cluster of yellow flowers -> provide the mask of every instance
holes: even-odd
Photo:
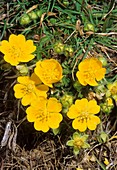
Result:
[[[57,61],[53,59],[45,59],[47,60],[39,61],[37,62],[34,71],[31,76],[20,76],[17,78],[17,82],[18,82],[14,87],[15,94],[14,94],[16,98],[21,99],[22,106],[26,106],[30,105],[26,110],[27,116],[27,120],[30,122],[34,122],[34,126],[36,130],[40,130],[44,132],[46,132],[51,128],[57,128],[59,127],[59,123],[61,122],[63,118],[61,114],[59,113],[62,109],[62,106],[60,102],[55,98],[51,98],[47,99],[47,93],[49,89],[49,87],[53,87],[53,85],[52,84],[57,82],[61,80],[62,78],[62,68],[58,61]],[[34,54],[30,54],[33,53],[36,49],[36,45],[35,47],[32,40],[26,40],[24,35],[16,35],[12,34],[9,38],[9,42],[5,40],[2,41],[0,46],[0,50],[4,55],[4,60],[9,63],[13,66],[17,66],[20,62],[28,62],[34,58]]]
[[[62,114],[60,113],[62,110],[62,104],[55,98],[48,98],[47,92],[49,91],[49,87],[53,89],[53,84],[61,80],[62,78],[62,68],[60,64],[57,60],[53,59],[45,59],[36,63],[36,67],[34,69],[34,73],[30,76],[20,76],[16,79],[18,83],[14,86],[15,97],[21,100],[22,106],[28,106],[26,110],[27,118],[28,122],[34,122],[34,128],[40,131],[47,132],[50,128],[54,129],[59,127],[59,125],[63,118]],[[101,122],[98,116],[94,115],[100,112],[100,105],[99,107],[94,99],[89,101],[85,98],[82,99],[77,99],[74,104],[72,104],[68,111],[67,115],[70,119],[74,119],[72,123],[73,129],[77,129],[81,132],[84,132],[87,128],[87,127],[91,130],[95,130],[97,125]],[[17,66],[21,62],[29,62],[35,57],[32,53],[37,49],[34,45],[32,40],[26,40],[24,35],[16,35],[13,34],[9,36],[9,41],[3,40],[0,46],[0,50],[4,55],[4,60],[9,63],[13,66]],[[96,86],[98,85],[97,81],[100,81],[104,76],[106,72],[106,69],[102,67],[102,63],[95,57],[85,59],[80,63],[78,67],[79,71],[75,74],[81,84],[85,86],[88,84],[92,86]]]
[[[51,98],[47,99],[47,93],[49,89],[49,87],[52,87],[52,84],[62,79],[62,68],[58,61],[57,61],[53,59],[49,59],[47,60],[37,62],[36,66],[34,70],[34,73],[32,73],[31,77],[27,76],[21,76],[17,78],[18,85],[17,83],[14,87],[15,95],[15,97],[21,99],[21,103],[25,106],[30,105],[26,110],[27,116],[27,120],[30,122],[34,122],[34,128],[37,130],[42,130],[40,131],[46,132],[51,128],[58,128],[59,124],[62,120],[62,116],[59,112],[62,110],[62,106],[60,102],[55,98]]]

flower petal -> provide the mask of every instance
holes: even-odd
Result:
[[[104,78],[106,71],[106,69],[105,68],[101,68],[101,69],[96,71],[95,74],[96,80],[99,81]]]
[[[100,109],[100,106],[98,106],[96,101],[94,100],[90,100],[88,104],[88,113],[91,114],[95,114],[99,113]]]
[[[5,54],[4,56],[4,60],[9,63],[13,66],[15,66],[19,64],[19,62],[18,58],[10,54]]]
[[[32,93],[28,93],[22,98],[21,102],[23,106],[26,106],[30,104],[35,98],[34,94]]]
[[[79,71],[76,73],[76,77],[78,78],[80,84],[83,84],[81,85],[86,86],[87,84],[86,80],[85,82],[85,77],[83,73]]]
[[[39,114],[37,109],[32,107],[28,107],[26,110],[27,116],[27,120],[30,122],[32,122],[36,121],[37,117],[38,113]]]
[[[34,122],[34,128],[39,131],[47,132],[49,129],[49,127],[46,121],[42,121],[44,122],[37,120]]]
[[[84,72],[85,70],[89,70],[89,59],[84,59],[83,61],[79,63],[78,68],[80,72]]]
[[[99,125],[100,121],[100,118],[96,116],[92,116],[94,115],[90,116],[90,117],[87,121],[87,125],[90,130],[95,130],[98,123]]]
[[[62,106],[60,102],[55,98],[49,98],[48,102],[47,107],[48,112],[60,112],[62,110]]]
[[[68,114],[67,112],[67,116],[71,119],[75,119],[74,118],[78,117],[79,113],[77,110],[76,106],[74,105],[72,105],[69,109]]]
[[[9,42],[5,40],[3,40],[0,45],[0,50],[3,54],[7,54],[9,52],[10,46]]]
[[[78,100],[78,98],[75,102],[75,105],[78,109],[79,111],[86,110],[88,106],[88,100],[85,98],[80,99],[82,100]]]
[[[32,106],[40,110],[44,110],[43,111],[46,109],[47,103],[47,99],[45,97],[41,96],[39,97],[35,100],[34,99],[31,103],[31,107]]]
[[[98,84],[95,79],[96,78],[91,77],[84,80],[88,83],[86,84],[89,84],[91,86],[97,86]]]
[[[86,120],[79,120],[77,117],[74,121],[73,119],[72,125],[74,129],[78,129],[80,132],[84,132],[87,128]]]
[[[24,35],[20,34],[19,35],[11,34],[9,38],[9,43],[16,46],[16,45],[18,46],[20,46],[18,45],[23,46],[26,40]]]
[[[59,113],[49,113],[48,123],[49,127],[54,129],[59,127],[59,125],[63,118],[61,114]]]
[[[47,86],[43,84],[41,85],[36,86],[37,89],[41,91],[46,92],[49,90],[48,86]]]
[[[38,85],[42,84],[42,82],[39,78],[35,73],[32,73],[31,77],[31,81],[32,79],[34,81],[36,85]]]
[[[14,85],[14,88],[13,88],[15,92],[15,94],[14,94],[16,98],[22,98],[25,94],[26,96],[26,87],[24,85],[20,84],[18,84]]]
[[[17,79],[18,82],[25,85],[30,84],[31,81],[33,84],[33,80],[32,82],[28,76],[19,76]]]
[[[25,54],[25,53],[21,55],[19,59],[21,63],[22,62],[28,62],[34,58],[36,57],[32,54]]]
[[[32,40],[27,40],[24,46],[25,52],[28,54],[33,53],[36,49],[36,45],[35,47]]]

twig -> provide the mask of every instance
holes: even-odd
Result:
[[[104,49],[104,52],[110,61],[113,62],[117,67],[117,63],[115,63],[115,61],[111,59],[106,51]]]
[[[5,129],[4,135],[1,142],[1,148],[7,145],[7,143],[11,134],[11,128],[12,122],[10,121],[8,122],[7,123]]]
[[[90,31],[88,32],[86,32],[86,34],[91,35],[91,34],[104,36],[115,35],[117,35],[117,32],[113,32],[105,33],[97,33]]]
[[[115,2],[114,2],[112,7],[108,13],[101,19],[103,20],[104,19],[111,13],[115,6]]]

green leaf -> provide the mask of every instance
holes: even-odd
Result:
[[[76,131],[73,135],[73,139],[78,138],[82,137],[81,136],[81,134],[77,132]]]
[[[54,134],[55,135],[56,135],[60,132],[60,128],[55,128],[57,129],[52,129],[52,130]]]
[[[67,141],[66,145],[69,146],[75,146],[73,145],[74,141],[75,140],[71,140]]]
[[[101,132],[100,138],[102,139],[104,143],[107,141],[108,136],[105,132]]]
[[[84,135],[80,138],[84,141],[86,141],[88,137],[88,135]]]
[[[75,148],[73,149],[73,153],[77,156],[79,153],[79,149]]]
[[[85,149],[86,148],[90,148],[90,145],[87,143],[83,143],[85,144],[81,147]]]

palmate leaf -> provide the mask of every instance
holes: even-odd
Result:
[[[62,80],[62,85],[66,87],[69,85],[70,81],[70,79],[68,77],[64,76]]]

